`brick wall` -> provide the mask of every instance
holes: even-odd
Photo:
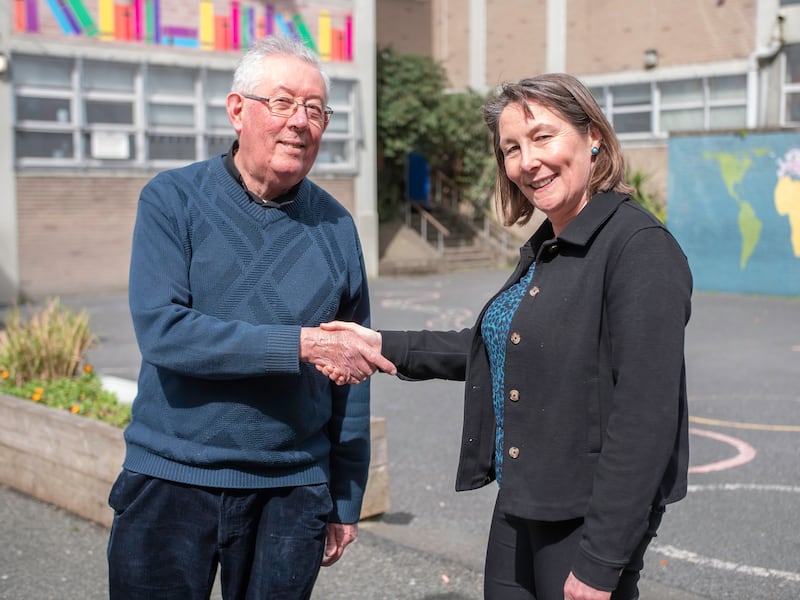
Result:
[[[536,0],[529,2],[510,2],[506,0],[489,0],[487,4],[487,55],[486,59],[487,71],[487,85],[493,86],[505,81],[514,81],[543,72],[546,67],[546,0]]]
[[[17,176],[20,287],[23,298],[43,298],[49,295],[66,295],[74,293],[125,290],[127,285],[131,241],[139,192],[150,176],[130,177],[92,176],[86,174],[51,177],[27,175]],[[313,178],[316,183],[330,192],[352,212],[354,205],[353,181],[349,178]]]
[[[396,52],[403,54],[415,54],[429,56],[433,55],[432,44],[433,37],[432,28],[432,9],[430,0],[380,0],[376,7],[376,39],[379,47],[391,46]]]
[[[755,46],[756,0],[738,0],[691,2],[676,2],[672,0],[607,0],[601,3],[594,0],[570,0],[568,4],[567,25],[567,72],[581,75],[643,69],[643,52],[650,48],[658,50],[658,66],[663,67],[747,58]]]
[[[104,291],[126,289],[131,238],[139,192],[147,177],[38,176],[26,175],[16,177],[21,294],[27,298],[39,298],[49,295],[66,294],[87,291]]]

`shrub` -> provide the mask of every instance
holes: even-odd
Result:
[[[79,377],[63,377],[47,381],[36,379],[31,380],[21,385],[10,383],[7,370],[0,373],[0,392],[30,400],[52,408],[64,410],[120,427],[127,425],[130,420],[130,405],[118,402],[115,394],[103,389],[101,380],[87,365],[85,373]]]
[[[664,205],[658,201],[655,195],[651,193],[645,188],[645,184],[649,181],[650,175],[646,174],[640,170],[633,171],[626,167],[626,183],[633,187],[634,191],[631,196],[633,200],[649,211],[664,224],[666,221],[666,211]]]
[[[32,314],[26,322],[18,306],[14,308],[6,322],[6,329],[0,338],[0,368],[9,373],[14,384],[19,386],[30,380],[36,379],[47,382],[64,377],[76,377],[79,373],[79,369],[87,351],[97,341],[90,330],[88,314],[84,311],[77,313],[61,305],[58,298],[49,300],[44,308]]]
[[[25,320],[18,306],[14,308],[7,319],[5,331],[0,331],[0,392],[28,399],[50,407],[65,410],[121,427],[130,422],[130,408],[127,404],[119,403],[115,394],[103,389],[101,380],[86,361],[86,353],[97,340],[90,330],[88,314],[84,311],[77,313],[61,305],[59,299],[52,299],[40,310]]]

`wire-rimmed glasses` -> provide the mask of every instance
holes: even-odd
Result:
[[[295,114],[300,105],[305,109],[307,119],[312,123],[320,127],[326,125],[330,120],[333,113],[333,109],[318,102],[313,101],[302,103],[293,98],[285,96],[278,96],[269,98],[251,94],[240,94],[246,98],[264,103],[272,115],[282,117],[289,118]]]

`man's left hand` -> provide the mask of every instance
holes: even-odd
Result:
[[[331,566],[340,559],[346,546],[355,541],[357,534],[357,523],[352,524],[330,523],[327,526],[326,544],[323,559],[321,563],[323,567]]]

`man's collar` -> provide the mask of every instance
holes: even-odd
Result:
[[[239,143],[237,138],[233,143],[228,153],[223,156],[223,163],[227,171],[245,192],[250,200],[255,203],[264,208],[279,208],[284,207],[293,201],[296,196],[297,186],[295,186],[286,193],[274,200],[266,200],[261,198],[249,190],[246,185],[240,172],[237,167],[233,158],[239,147]]]

